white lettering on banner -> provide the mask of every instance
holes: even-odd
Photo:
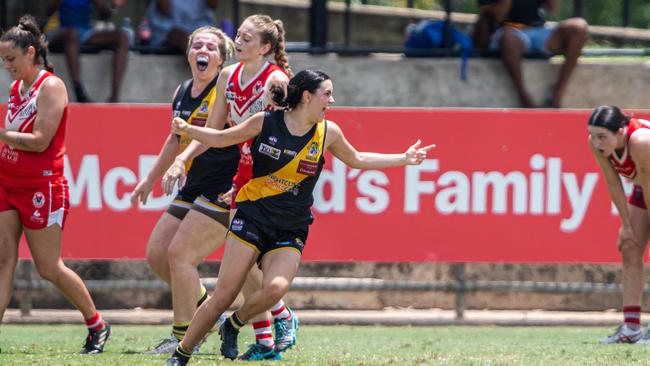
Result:
[[[104,203],[108,208],[118,211],[130,209],[130,195],[127,191],[118,197],[118,184],[122,184],[129,188],[134,188],[138,181],[138,177],[143,178],[147,175],[156,159],[156,155],[143,155],[139,156],[138,176],[131,169],[124,167],[114,167],[107,171],[104,177],[101,177],[99,156],[92,154],[83,156],[76,175],[71,170],[68,155],[64,156],[65,161],[64,172],[69,185],[71,206],[79,206],[85,193],[87,197],[87,208],[91,211],[102,210]],[[176,192],[169,196],[154,197],[151,193],[146,206],[139,205],[141,210],[160,210],[170,204]]]
[[[357,208],[361,211],[368,214],[377,214],[386,210],[390,203],[390,197],[387,191],[380,187],[388,185],[389,181],[384,172],[376,170],[370,170],[362,171],[358,169],[351,169],[346,173],[347,168],[345,164],[336,158],[333,158],[332,171],[323,169],[314,190],[314,209],[319,212],[324,213],[330,212],[341,213],[346,211],[347,181],[357,180],[357,189],[363,197],[359,197],[355,201]],[[325,197],[325,189],[328,184],[331,188],[329,198]]]
[[[555,157],[546,158],[540,154],[534,154],[529,161],[531,171],[528,175],[521,171],[500,172],[496,171],[475,171],[467,174],[460,171],[448,171],[440,172],[440,161],[436,159],[428,159],[418,166],[407,166],[405,170],[404,213],[415,214],[420,213],[422,197],[434,196],[433,204],[436,211],[445,215],[457,214],[494,215],[504,215],[510,213],[517,215],[547,215],[556,216],[561,214],[562,199],[566,197],[570,208],[569,214],[560,220],[560,231],[565,232],[572,232],[578,229],[582,223],[592,197],[599,175],[595,172],[586,172],[581,182],[576,173],[562,171],[562,159]],[[388,178],[382,171],[360,171],[356,169],[348,170],[344,164],[337,159],[333,159],[332,171],[324,169],[316,187],[314,208],[321,213],[341,213],[346,211],[347,185],[356,179],[356,188],[362,196],[355,199],[356,209],[367,214],[380,214],[390,206],[390,196],[387,189],[390,183]],[[431,180],[422,179],[422,174],[440,173],[437,179]],[[325,187],[331,188],[328,199],[325,196]],[[563,187],[566,196],[562,197]]]

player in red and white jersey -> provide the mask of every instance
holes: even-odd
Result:
[[[623,287],[622,299],[624,318],[623,324],[611,335],[602,339],[600,343],[629,343],[650,344],[650,332],[643,333],[640,320],[642,295],[644,286],[643,256],[650,238],[650,219],[647,209],[650,205],[650,122],[638,119],[632,119],[624,114],[617,106],[601,106],[595,109],[588,121],[589,137],[589,145],[604,175],[610,196],[620,216],[621,226],[618,235],[617,245],[622,257],[623,269],[622,283]],[[633,180],[635,190],[627,201],[620,176]]]
[[[13,288],[13,276],[17,261],[19,240],[24,233],[36,267],[40,275],[54,284],[81,312],[90,331],[81,353],[90,354],[101,353],[110,334],[110,327],[99,314],[84,284],[77,274],[65,266],[61,258],[61,245],[62,231],[69,207],[67,182],[63,174],[64,137],[65,133],[68,100],[65,86],[61,79],[52,74],[52,69],[47,60],[47,46],[34,18],[30,16],[23,16],[17,25],[0,36],[0,54],[5,68],[14,80],[10,88],[8,110],[4,125],[0,130],[0,233],[0,320],[9,303]]]
[[[285,51],[284,30],[282,22],[265,15],[252,15],[245,19],[239,27],[235,41],[236,58],[240,61],[223,69],[220,74],[217,86],[217,96],[208,124],[215,119],[214,126],[226,122],[235,126],[258,112],[273,108],[269,89],[274,85],[286,87],[291,73]],[[242,357],[243,359],[276,358],[278,354],[295,344],[298,320],[294,313],[281,300],[270,309],[271,314],[261,314],[251,320],[257,340]],[[239,143],[241,157],[238,168],[237,174],[233,180],[233,193],[230,207],[234,209],[234,197],[239,189],[252,178],[252,163],[250,148],[251,142]],[[169,169],[164,179],[169,182],[182,181],[185,173],[183,169],[184,164],[206,148],[193,141],[184,152],[178,155],[173,165]],[[255,267],[242,291],[245,297],[262,286],[261,270]],[[275,331],[275,338],[271,329],[271,315]],[[272,64],[267,59],[271,54],[275,60]]]

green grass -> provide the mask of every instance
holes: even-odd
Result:
[[[650,361],[650,347],[627,345],[602,346],[597,344],[597,340],[613,330],[608,328],[576,327],[493,327],[485,326],[431,327],[395,327],[305,326],[300,329],[298,345],[284,354],[283,361],[262,363],[278,365],[405,365],[564,365],[647,365]],[[4,325],[0,330],[0,365],[50,365],[54,366],[75,365],[163,365],[167,356],[149,356],[140,354],[169,332],[169,328],[161,326],[114,326],[114,332],[104,354],[92,356],[78,355],[85,330],[80,326]],[[231,361],[223,359],[218,352],[218,336],[212,336],[201,350],[201,354],[194,357],[189,365],[231,365]],[[249,326],[240,337],[240,351],[244,350],[246,342],[252,341],[252,333]],[[235,364],[247,364],[240,361]]]

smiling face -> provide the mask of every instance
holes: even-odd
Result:
[[[236,58],[243,62],[252,61],[256,59],[266,57],[264,56],[270,52],[271,45],[268,43],[262,44],[259,32],[251,21],[246,20],[241,25],[238,30],[235,41]]]
[[[623,147],[624,141],[624,129],[620,128],[616,133],[614,133],[607,129],[602,127],[590,125],[588,128],[590,138],[590,142],[599,153],[604,157],[608,157],[613,154],[616,149]]]
[[[32,46],[28,47],[27,52],[23,52],[21,48],[15,46],[14,42],[10,41],[0,42],[0,59],[2,59],[4,68],[8,71],[13,80],[24,79],[28,73],[35,67],[34,62],[35,49]]]
[[[218,72],[224,61],[219,48],[219,39],[216,34],[205,32],[195,34],[192,40],[188,51],[187,58],[190,65],[193,77],[200,80],[202,79],[211,80]]]
[[[321,82],[318,89],[313,94],[306,90],[303,95],[303,100],[310,113],[309,113],[315,120],[319,121],[323,119],[327,110],[335,101],[333,97],[333,85],[332,81],[328,79]]]

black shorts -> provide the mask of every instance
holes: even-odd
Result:
[[[186,190],[185,186],[177,195],[173,202],[169,206],[166,212],[182,221],[190,209],[200,212],[213,219],[225,227],[229,226],[230,205],[224,202],[221,197],[227,190],[220,192],[204,192],[199,195],[197,190],[191,189]]]
[[[269,252],[286,249],[294,250],[302,254],[307,238],[309,226],[307,225],[298,228],[284,229],[261,224],[246,217],[240,208],[236,213],[230,225],[230,229],[229,234],[242,243],[256,250],[259,254],[257,261],[260,262],[262,257]]]

